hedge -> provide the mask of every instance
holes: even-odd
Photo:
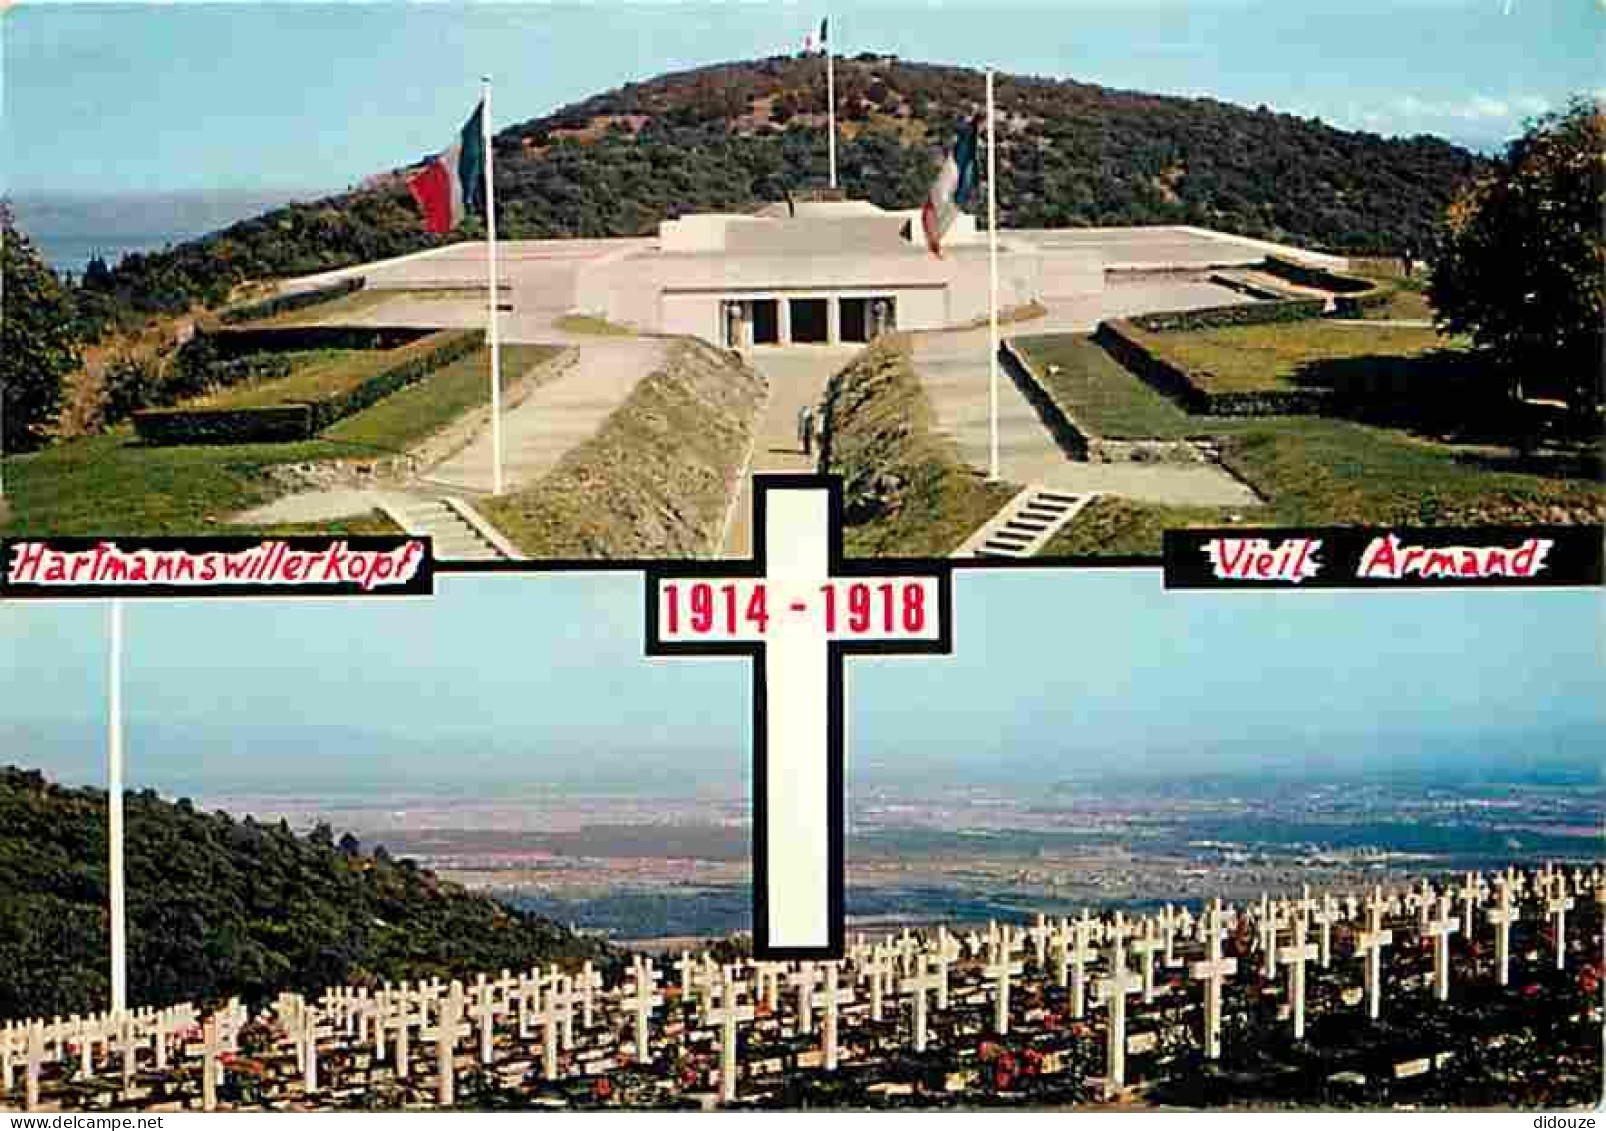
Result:
[[[267,319],[278,315],[335,300],[361,290],[367,282],[363,276],[349,278],[321,287],[295,293],[279,295],[258,302],[224,310],[218,313],[217,318],[222,324],[235,324]]]
[[[1340,317],[1359,317],[1366,311],[1381,308],[1389,303],[1394,288],[1369,280],[1273,256],[1267,258],[1261,268],[1266,272],[1299,284],[1333,292],[1334,314]]]
[[[1195,331],[1218,327],[1301,321],[1320,317],[1325,307],[1323,300],[1313,298],[1242,304],[1169,312],[1159,312],[1134,316],[1127,321],[1145,331],[1156,333]]]
[[[1327,269],[1275,256],[1268,256],[1260,268],[1265,272],[1298,284],[1331,292],[1335,294],[1355,295],[1378,288],[1372,281],[1344,274]]]
[[[209,345],[218,359],[226,360],[250,354],[292,352],[331,349],[360,350],[385,350],[404,347],[440,331],[434,328],[419,327],[351,326],[248,326],[226,327],[197,325],[195,338]]]
[[[484,332],[479,330],[437,331],[441,342],[425,352],[379,372],[343,394],[312,404],[312,433],[316,434],[343,418],[362,410],[397,391],[481,348],[484,343]]]
[[[150,445],[219,444],[299,441],[312,436],[312,406],[305,403],[233,409],[155,409],[133,413],[134,428],[141,440]]]

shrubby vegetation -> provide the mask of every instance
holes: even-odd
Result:
[[[1601,373],[1606,354],[1606,239],[1601,226],[1606,204],[1606,113],[1597,101],[1578,99],[1565,111],[1540,118],[1508,150],[1492,172],[1458,196],[1446,214],[1439,241],[1430,290],[1440,325],[1450,332],[1467,333],[1490,354],[1514,394],[1562,395],[1586,420],[1602,400]]]
[[[29,450],[43,444],[62,398],[63,380],[80,365],[80,340],[73,327],[72,299],[26,236],[14,227],[10,210],[0,203],[0,299],[4,304],[4,317],[0,321],[0,452],[9,453]]]
[[[312,992],[328,985],[451,976],[571,959],[606,957],[602,948],[560,927],[449,883],[414,864],[320,826],[307,837],[296,836],[284,822],[275,825],[196,811],[187,799],[172,804],[145,790],[126,798],[130,1003],[136,1006],[239,995],[256,1002],[281,990]],[[99,790],[62,788],[35,772],[0,767],[0,1019],[103,1010],[109,1001],[106,795]]]
[[[1485,168],[1474,155],[1439,139],[1388,140],[1261,108],[1250,110],[1215,101],[1133,93],[1069,81],[1000,75],[997,100],[1009,120],[1000,137],[1001,222],[1016,227],[1187,222],[1336,251],[1396,254],[1404,247],[1426,247],[1440,213],[1462,182]],[[717,65],[625,85],[542,117],[507,127],[496,138],[500,234],[507,238],[630,236],[652,232],[658,221],[686,211],[742,209],[827,182],[824,72],[819,60],[785,57]],[[385,175],[356,191],[279,208],[202,239],[86,270],[81,289],[81,321],[93,331],[132,317],[182,311],[197,301],[216,306],[243,280],[313,272],[427,248],[443,239],[424,233],[401,175]],[[944,148],[983,98],[979,72],[865,55],[838,62],[840,180],[847,193],[889,207],[912,207],[920,201]],[[457,236],[478,234],[473,220]]]

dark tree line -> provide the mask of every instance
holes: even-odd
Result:
[[[1250,110],[1212,100],[1154,96],[1065,81],[1001,75],[997,102],[1008,119],[1000,144],[1000,220],[1015,227],[1189,222],[1336,251],[1394,254],[1406,246],[1429,247],[1434,226],[1461,184],[1484,166],[1474,155],[1437,139],[1388,140],[1265,109]],[[773,58],[707,67],[630,84],[500,132],[496,140],[500,232],[507,238],[637,235],[652,232],[659,221],[687,211],[748,208],[827,181],[823,64],[817,59]],[[136,254],[87,274],[78,290],[80,321],[91,336],[113,323],[220,302],[242,280],[312,272],[424,249],[440,241],[422,232],[415,207],[399,175],[320,201],[292,204],[162,252]],[[837,63],[842,185],[849,193],[892,208],[916,206],[959,124],[979,109],[983,83],[978,72],[863,55]],[[478,233],[472,222],[456,238]]]
[[[311,992],[328,985],[453,976],[580,958],[606,959],[602,945],[577,938],[564,928],[439,879],[410,860],[394,860],[380,847],[367,852],[349,833],[337,840],[327,825],[299,837],[284,823],[270,824],[197,811],[186,799],[172,804],[145,790],[125,799],[131,1006],[239,996],[257,1002],[281,990]],[[35,772],[0,767],[0,1019],[104,1010],[109,1000],[106,798],[100,790],[62,788]]]

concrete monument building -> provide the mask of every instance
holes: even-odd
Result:
[[[660,223],[658,241],[635,242],[580,265],[575,282],[575,309],[648,333],[690,334],[728,348],[780,345],[865,343],[886,330],[931,330],[986,319],[989,311],[989,259],[986,239],[970,215],[961,214],[945,237],[941,259],[926,248],[917,211],[886,211],[865,201],[822,201],[772,205],[754,214],[693,214]],[[1098,293],[1104,289],[1104,256],[1095,248],[1045,245],[1019,233],[1003,232],[999,244],[999,305],[1004,310],[1029,303]]]

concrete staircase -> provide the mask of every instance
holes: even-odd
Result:
[[[382,501],[382,509],[409,534],[432,537],[435,560],[464,561],[498,561],[517,560],[522,557],[511,544],[464,501],[453,497],[391,496]]]
[[[1075,494],[1035,484],[1025,488],[996,515],[978,530],[951,556],[957,558],[1029,558],[1039,553],[1052,537],[1072,520],[1095,495],[1091,494]]]

